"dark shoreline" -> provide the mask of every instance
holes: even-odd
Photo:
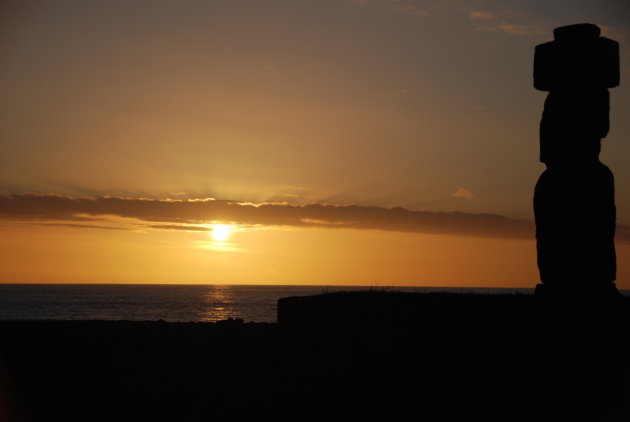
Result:
[[[97,420],[205,420],[251,414],[302,418],[379,417],[390,420],[462,421],[474,418],[504,420],[630,420],[630,328],[627,301],[611,314],[606,307],[588,308],[574,303],[562,309],[544,307],[530,296],[516,295],[511,297],[446,294],[396,294],[377,292],[346,295],[338,293],[280,300],[279,323],[245,323],[235,320],[215,323],[142,321],[0,321],[0,392],[8,421]]]

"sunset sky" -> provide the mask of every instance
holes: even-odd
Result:
[[[621,86],[611,90],[611,132],[602,143],[601,159],[616,174],[618,287],[630,289],[630,117],[630,3],[625,0],[530,0],[524,1],[316,0],[8,0],[0,3],[0,283],[197,283],[533,287],[537,282],[532,202],[534,185],[545,166],[538,161],[538,127],[546,94],[532,88],[533,47],[553,38],[553,27],[589,21],[621,44]]]

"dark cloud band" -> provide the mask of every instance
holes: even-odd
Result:
[[[399,207],[388,208],[351,205],[329,205],[319,204],[297,205],[277,203],[249,204],[223,200],[160,200],[116,197],[74,198],[56,195],[29,194],[0,195],[0,218],[42,221],[64,220],[76,222],[98,216],[109,215],[135,219],[151,223],[151,227],[163,229],[196,230],[194,224],[205,224],[219,221],[242,225],[318,227],[383,230],[432,234],[447,234],[499,238],[534,238],[534,227],[532,221],[515,219],[493,214],[453,213],[411,210]],[[621,240],[630,240],[630,229],[620,225],[617,238]]]

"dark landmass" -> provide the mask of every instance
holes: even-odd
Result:
[[[227,418],[238,420],[246,416],[300,419],[359,419],[443,421],[492,420],[515,421],[550,420],[630,421],[630,304],[624,299],[599,304],[569,297],[562,303],[548,303],[526,295],[423,294],[368,291],[280,299],[277,324],[243,322],[235,319],[216,323],[186,323],[111,321],[0,321],[0,421],[132,420],[137,421],[207,421]]]

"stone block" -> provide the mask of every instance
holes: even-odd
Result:
[[[576,24],[559,27],[554,29],[554,40],[559,41],[576,41],[593,40],[601,36],[601,29],[596,25],[588,23],[579,23],[581,24]]]
[[[600,140],[608,135],[609,127],[609,94],[607,89],[596,89],[594,90],[557,91],[550,92],[545,102],[545,106],[540,126],[541,161],[549,164],[563,160],[578,161],[597,160],[600,150]]]
[[[600,30],[595,25],[583,24],[589,26],[576,28],[562,27],[555,30],[555,40],[536,46],[534,61],[534,85],[536,89],[544,91],[561,90],[569,90],[579,88],[610,88],[618,86],[620,77],[619,54],[619,45],[616,41],[603,37],[594,35]],[[597,28],[596,32],[592,27]]]

